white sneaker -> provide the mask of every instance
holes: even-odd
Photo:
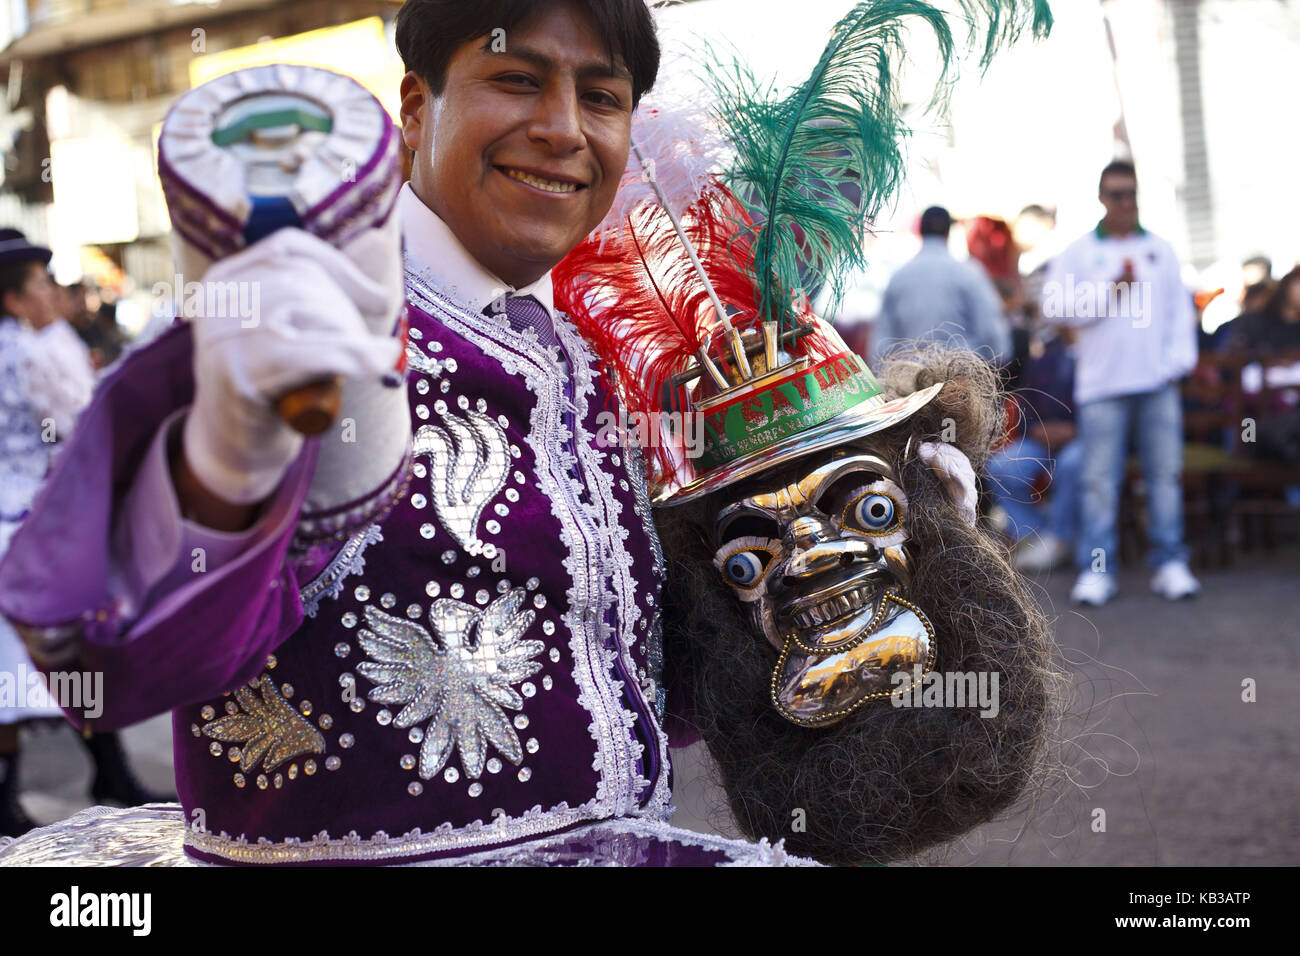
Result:
[[[1186,563],[1180,560],[1172,560],[1160,566],[1151,580],[1151,590],[1171,601],[1193,596],[1199,593],[1201,586],[1191,573]]]
[[[1085,570],[1080,573],[1072,589],[1070,598],[1073,603],[1090,605],[1101,607],[1114,597],[1118,589],[1111,575],[1107,573]]]
[[[1016,568],[1028,572],[1033,573],[1052,570],[1070,557],[1070,548],[1062,541],[1050,533],[1039,538],[1026,542],[1013,554],[1013,563]]]

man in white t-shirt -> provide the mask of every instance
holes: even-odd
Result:
[[[1052,262],[1043,292],[1044,317],[1074,330],[1077,358],[1075,391],[1078,430],[1084,453],[1081,532],[1075,556],[1079,574],[1070,599],[1100,607],[1116,594],[1117,525],[1119,500],[1131,428],[1136,432],[1136,446],[1148,490],[1151,588],[1171,601],[1196,594],[1201,588],[1188,569],[1184,541],[1181,478],[1183,441],[1179,380],[1193,369],[1197,355],[1197,323],[1191,295],[1182,282],[1179,263],[1171,245],[1144,229],[1138,221],[1137,182],[1133,164],[1115,160],[1102,171],[1099,197],[1107,212],[1095,229],[1077,240]]]

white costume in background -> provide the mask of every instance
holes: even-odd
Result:
[[[13,317],[0,317],[0,556],[4,553],[43,482],[57,447],[56,442],[70,436],[77,414],[89,401],[95,378],[88,351],[67,322],[61,320],[40,331],[32,330]],[[0,617],[0,671],[5,683],[0,686],[0,725],[33,718],[62,716],[41,684],[28,684],[28,678],[35,674],[21,642],[9,623]]]
[[[77,416],[90,402],[95,383],[95,372],[90,351],[70,323],[63,319],[59,319],[35,333],[38,344],[37,380],[33,382],[32,393],[41,397],[54,421],[59,442],[69,436]]]

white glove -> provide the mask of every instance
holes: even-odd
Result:
[[[274,404],[286,392],[331,375],[376,380],[396,366],[401,344],[389,335],[404,301],[401,283],[392,281],[388,262],[379,263],[380,280],[367,275],[347,254],[302,230],[286,228],[211,266],[203,277],[204,303],[225,305],[220,314],[194,318],[195,401],[184,425],[183,446],[188,464],[203,485],[222,499],[238,504],[252,504],[269,496],[299,453],[303,438],[280,419]],[[373,252],[378,238],[353,243],[349,249]]]

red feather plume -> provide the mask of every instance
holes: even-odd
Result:
[[[665,209],[647,202],[633,209],[619,236],[607,239],[602,250],[599,234],[588,239],[552,270],[556,307],[567,312],[604,366],[616,379],[620,398],[629,413],[648,413],[685,407],[681,389],[671,386],[672,377],[686,368],[718,327],[707,288],[690,261]],[[751,222],[738,201],[722,185],[713,185],[684,214],[680,221],[722,304],[732,313],[727,321],[742,328],[757,320],[757,289],[752,270]],[[664,448],[651,448],[657,466],[671,467]]]

